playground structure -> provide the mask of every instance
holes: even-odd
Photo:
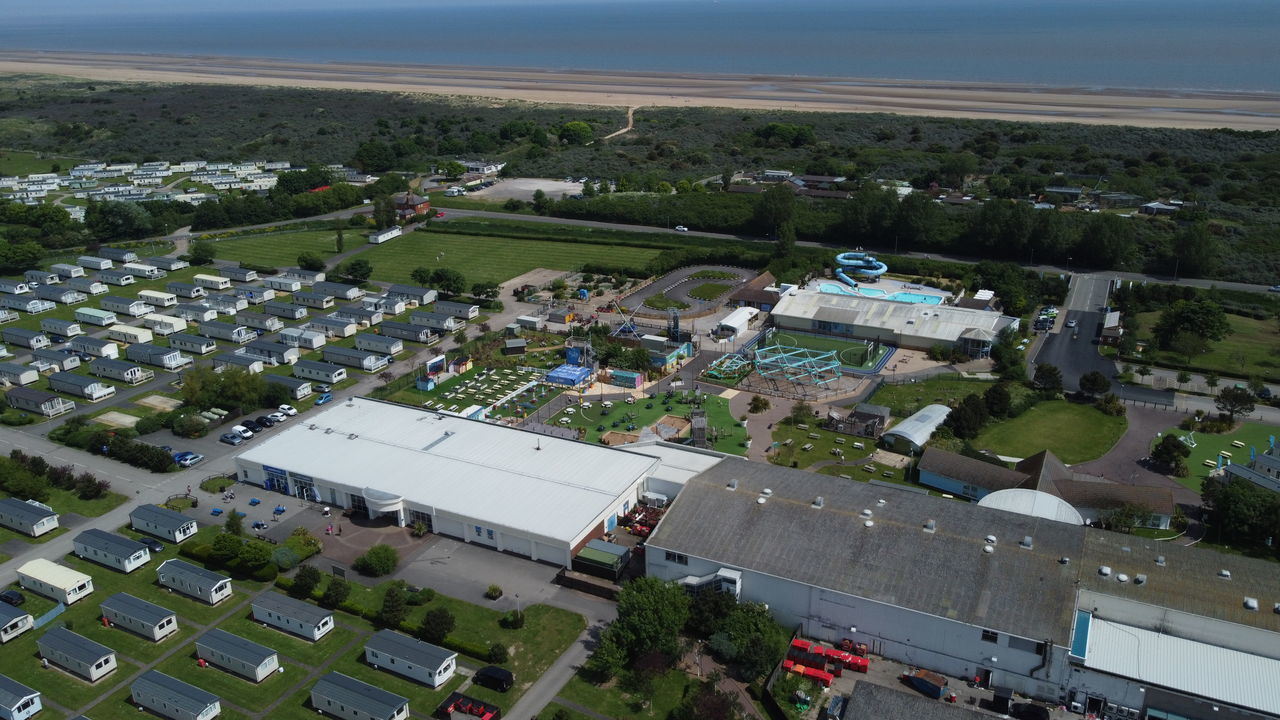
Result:
[[[724,355],[714,360],[704,372],[704,375],[715,380],[734,381],[738,380],[752,372],[755,366],[748,358],[741,354],[734,353]]]
[[[774,344],[753,350],[755,370],[764,378],[780,378],[793,383],[824,386],[840,379],[842,364],[835,351],[825,351],[785,345]]]
[[[860,249],[856,251],[848,252],[838,254],[835,259],[838,266],[834,272],[836,277],[851,287],[858,287],[859,282],[849,275],[852,274],[864,282],[874,282],[888,270],[887,265]]]

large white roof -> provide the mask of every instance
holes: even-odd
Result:
[[[1026,488],[1009,488],[990,493],[979,500],[978,505],[1076,525],[1083,525],[1084,521],[1079,512],[1069,503],[1063,499],[1045,492]]]
[[[915,304],[877,298],[827,293],[810,290],[801,290],[785,294],[771,312],[773,318],[793,318],[831,322],[884,330],[903,335],[954,342],[968,329],[978,329],[997,334],[1013,321],[998,312],[944,305]]]
[[[1090,626],[1085,661],[1087,667],[1112,674],[1271,714],[1280,714],[1280,686],[1274,680],[1280,677],[1280,660],[1260,656],[1102,620],[1094,617]]]
[[[910,441],[917,447],[923,447],[929,440],[934,431],[944,422],[950,411],[947,406],[936,404],[931,404],[924,407],[909,417],[895,425],[882,435],[889,436],[900,436]]]
[[[659,460],[652,456],[535,434],[521,430],[363,398],[351,398],[297,424],[239,455],[240,460],[279,468],[350,487],[357,495],[368,488],[379,503],[397,495],[412,503],[570,543],[636,483],[658,468]]]

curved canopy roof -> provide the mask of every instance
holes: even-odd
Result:
[[[1063,499],[1045,492],[1022,488],[1013,488],[993,492],[979,500],[977,505],[1076,525],[1084,525],[1084,519],[1072,505]]]

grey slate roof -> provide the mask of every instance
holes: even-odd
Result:
[[[958,705],[954,705],[927,698],[913,691],[890,688],[859,680],[849,697],[844,718],[865,718],[871,720],[976,720],[988,716]],[[824,702],[830,699],[824,696]]]
[[[371,636],[365,644],[366,649],[378,652],[427,668],[437,668],[450,659],[456,657],[457,653],[404,635],[385,628]]]
[[[147,549],[144,544],[123,536],[94,528],[80,532],[73,541],[119,557],[129,557],[140,550]]]
[[[321,696],[364,711],[376,717],[389,716],[397,709],[407,703],[408,699],[337,672],[330,672],[318,680],[313,688],[313,692]]]
[[[71,658],[89,665],[93,665],[99,660],[115,653],[112,649],[60,626],[51,629],[38,639],[37,643],[42,651],[46,648],[63,654]]]
[[[273,649],[217,628],[208,631],[196,640],[196,644],[256,667],[269,658],[278,653]]]
[[[271,611],[283,616],[295,619],[305,623],[316,625],[326,618],[332,617],[333,613],[310,603],[275,592],[267,592],[255,598],[252,603],[252,607]]]
[[[159,565],[158,570],[162,569],[172,575],[183,576],[200,581],[210,582],[216,584],[230,579],[228,577],[207,569],[179,559],[170,559]]]
[[[309,360],[300,360],[294,364],[295,368],[302,368],[320,372],[331,373],[337,370],[346,370],[343,366],[336,365],[331,363]]]
[[[36,403],[42,405],[51,400],[55,400],[61,397],[50,392],[33,388],[21,387],[13,387],[7,391],[6,396],[10,399],[18,399]]]
[[[193,520],[180,513],[152,504],[137,506],[130,514],[131,520],[137,519],[157,526],[176,531]]]
[[[118,592],[102,601],[101,606],[104,610],[109,608],[121,614],[135,619],[147,625],[157,625],[167,617],[174,616],[175,612],[123,592]]]
[[[728,458],[690,480],[649,539],[650,552],[669,550],[716,562],[1028,638],[1066,645],[1071,627],[1077,564],[1060,565],[1060,557],[1082,557],[1085,528],[920,494],[900,492],[863,483],[842,481],[803,471]],[[998,536],[995,553],[983,553],[986,535]],[[756,502],[765,487],[774,492],[764,505]],[[1017,547],[1026,535],[1034,538],[1032,550]],[[922,532],[925,522],[936,519],[936,533]],[[864,527],[863,509],[871,510],[873,527]],[[825,498],[821,510],[811,506],[818,496]],[[731,479],[739,481],[737,490],[726,489]]]
[[[981,460],[941,450],[931,447],[926,447],[919,460],[918,469],[923,472],[932,472],[945,477],[981,487],[990,491],[995,491],[1020,487],[1029,479],[1027,474]]]
[[[0,603],[0,627],[6,626],[13,621],[29,614],[28,612],[19,608],[4,603]]]
[[[58,515],[55,511],[50,510],[23,501],[16,498],[11,497],[0,500],[0,505],[7,511],[16,516],[23,518],[28,522],[35,523],[46,518]]]
[[[19,704],[24,699],[30,696],[38,694],[36,691],[4,675],[0,675],[0,706],[7,707],[13,707]]]
[[[308,385],[312,382],[307,379],[281,375],[267,374],[263,377],[267,383],[271,383],[283,385],[292,389],[296,389],[304,385]]]
[[[187,712],[197,715],[210,705],[219,701],[218,696],[155,670],[149,670],[134,681],[132,687],[143,686],[165,696],[169,702]]]

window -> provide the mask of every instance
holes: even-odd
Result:
[[[665,559],[670,562],[682,565],[688,565],[688,559],[686,555],[675,553],[668,550],[665,554]]]
[[[494,530],[490,529],[486,531],[487,539],[491,540],[495,540],[495,535]]]
[[[981,636],[981,640],[984,642],[993,643],[993,644],[998,642],[998,634],[994,631],[983,629]]]
[[[482,530],[481,526],[474,526],[474,531],[476,536],[479,537],[482,535]]]

